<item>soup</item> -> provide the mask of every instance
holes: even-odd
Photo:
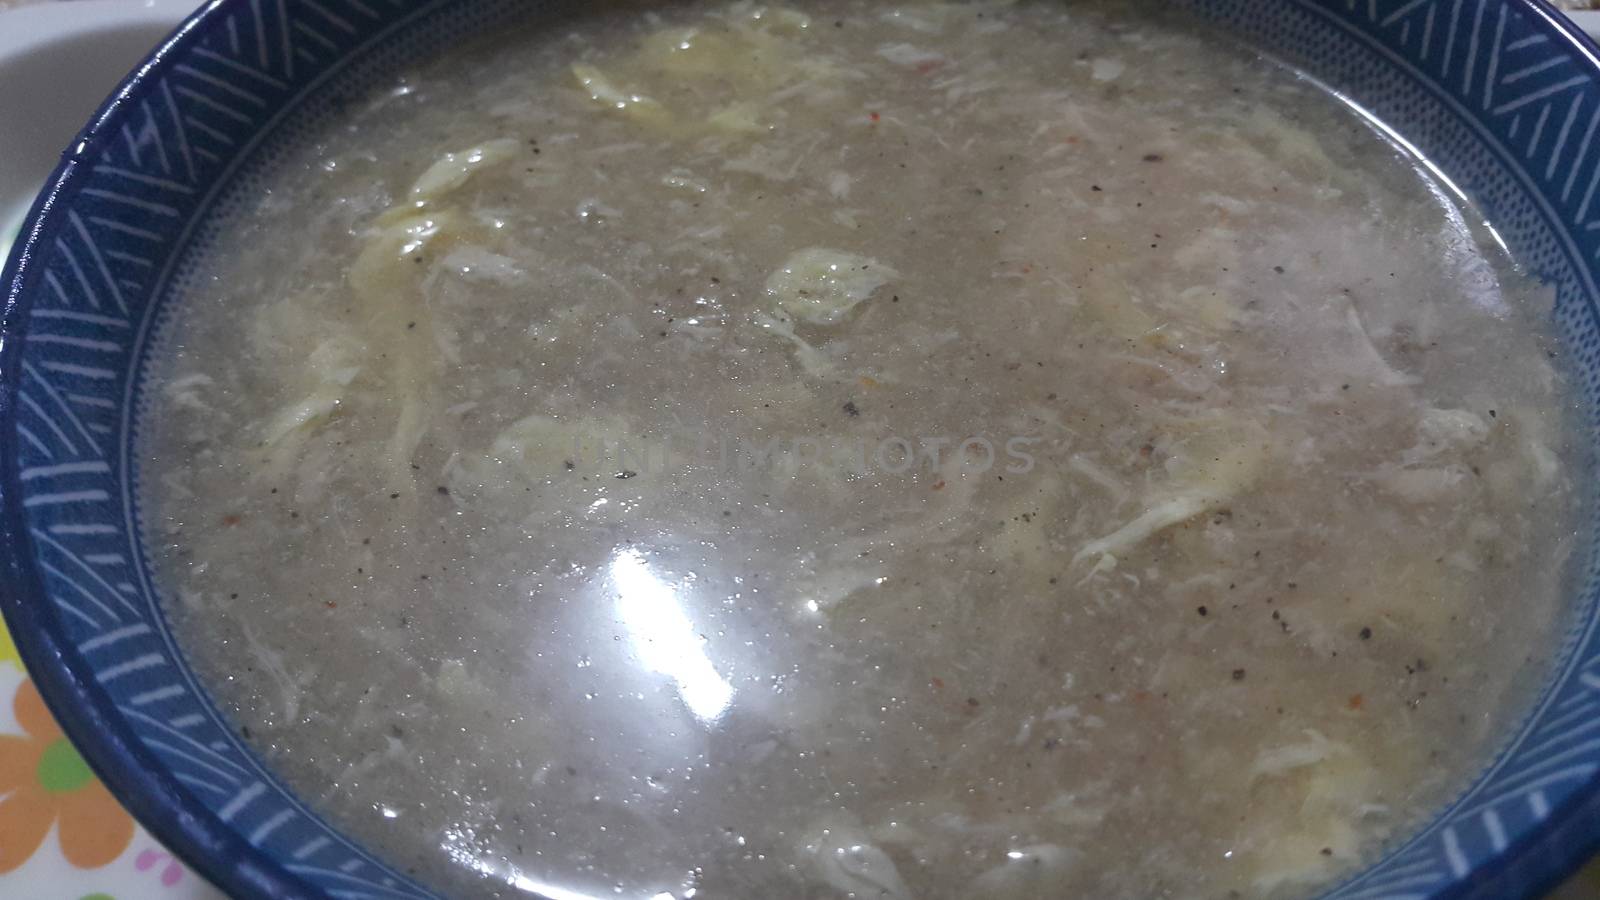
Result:
[[[242,733],[294,788],[335,822],[426,882],[454,896],[813,897],[1302,897],[1359,866],[1466,786],[1515,719],[1561,609],[1562,564],[1576,519],[1548,292],[1519,272],[1471,207],[1355,109],[1313,81],[1164,12],[1121,4],[817,2],[792,9],[721,3],[615,8],[466,46],[363,97],[248,182],[168,323],[141,450],[147,536],[184,646]]]

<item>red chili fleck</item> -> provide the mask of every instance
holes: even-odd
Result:
[[[942,679],[938,677],[932,677],[930,680],[930,685],[936,690],[942,690],[944,687],[944,683]]]
[[[875,111],[871,111],[869,115],[870,120],[875,123],[880,121],[880,114]]]
[[[329,609],[333,609],[337,607],[337,601],[329,600],[325,602],[325,606]]]
[[[1358,693],[1350,696],[1346,704],[1350,710],[1361,710],[1364,703],[1364,699],[1363,695]]]
[[[942,490],[945,486],[945,481],[941,479],[933,484],[930,488],[935,491]]]
[[[229,514],[222,517],[221,524],[225,527],[232,527],[240,524],[242,520],[242,516],[237,514]]]
[[[943,66],[945,61],[941,59],[934,59],[925,61],[916,65],[914,70],[921,75],[927,75]]]

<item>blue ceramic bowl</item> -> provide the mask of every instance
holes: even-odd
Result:
[[[212,0],[137,69],[65,153],[0,278],[0,606],[41,692],[93,767],[149,830],[234,897],[426,898],[426,891],[331,828],[280,783],[238,738],[197,682],[167,626],[141,533],[134,445],[145,407],[150,337],[184,283],[220,212],[306,123],[337,114],[342,102],[414,58],[506,21],[555,15],[565,0]],[[1299,64],[1392,128],[1480,205],[1522,263],[1557,288],[1556,325],[1577,373],[1587,429],[1600,420],[1600,52],[1539,0],[1178,0],[1263,49]],[[1600,560],[1592,545],[1578,556],[1573,626],[1546,650],[1552,674],[1498,755],[1449,807],[1373,867],[1330,892],[1329,898],[1505,898],[1536,894],[1589,855],[1600,839]]]

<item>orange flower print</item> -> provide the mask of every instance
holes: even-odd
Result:
[[[95,868],[112,862],[129,846],[134,833],[134,822],[92,773],[87,764],[62,734],[30,680],[24,680],[19,687],[13,702],[15,716],[25,735],[0,735],[0,860],[0,874],[20,867],[39,847],[53,824],[59,823],[58,836],[63,856],[79,868]]]

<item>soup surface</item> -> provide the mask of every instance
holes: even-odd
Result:
[[[453,896],[815,897],[1300,897],[1353,868],[1464,787],[1516,716],[1535,650],[1559,620],[1562,562],[1575,518],[1547,296],[1516,272],[1472,209],[1335,95],[1216,36],[1126,4],[888,4],[822,0],[799,9],[718,3],[594,13],[475,45],[397,77],[240,188],[239,206],[169,320],[141,452],[148,539],[186,647],[241,730],[298,792],[396,863]]]

